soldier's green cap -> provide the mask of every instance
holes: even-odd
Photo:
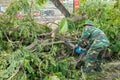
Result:
[[[94,25],[93,21],[89,20],[85,21],[84,27],[85,25],[89,25],[93,26]]]

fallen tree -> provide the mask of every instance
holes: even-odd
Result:
[[[61,20],[61,23],[59,23],[59,27],[57,31],[52,31],[52,29],[45,24],[40,24],[36,23],[34,19],[29,15],[24,16],[23,20],[18,20],[15,15],[17,14],[18,10],[16,7],[26,7],[25,3],[21,4],[25,1],[21,2],[22,0],[20,0],[20,2],[13,4],[11,4],[11,8],[10,6],[5,14],[5,15],[0,16],[0,44],[0,79],[2,80],[6,79],[11,80],[28,80],[26,79],[33,80],[39,80],[46,79],[44,80],[62,79],[64,80],[73,79],[77,80],[82,79],[93,79],[99,74],[93,75],[85,77],[84,74],[80,79],[80,76],[82,71],[79,69],[77,69],[73,66],[71,66],[70,62],[76,60],[76,57],[78,57],[78,55],[71,56],[70,54],[74,52],[62,43],[64,43],[58,35],[62,35],[64,37],[69,41],[75,44],[78,40],[81,34],[82,30],[82,26],[84,22],[81,21],[77,23],[73,23],[71,19],[66,18]],[[105,31],[108,36],[110,40],[115,42],[113,48],[117,49],[119,40],[120,39],[118,35],[119,35],[119,13],[116,17],[116,15],[112,16],[114,14],[112,13],[117,14],[117,9],[114,10],[113,8],[107,8],[107,6],[100,9],[98,9],[95,5],[95,8],[92,4],[90,7],[85,8],[87,14],[89,19],[92,17],[98,26]],[[106,79],[103,75],[106,75],[107,71],[106,73],[100,73],[100,77],[97,77],[99,80],[102,79]],[[82,14],[82,8],[78,13]],[[105,68],[105,70],[110,69],[110,68],[111,67],[107,66],[105,67],[109,67],[109,68]],[[55,36],[51,37],[51,36],[54,32]],[[104,12],[107,11],[109,12],[109,14]],[[109,20],[108,21],[108,17],[105,15],[109,16]],[[103,77],[101,79],[101,74],[102,74]],[[93,13],[92,13],[90,9],[92,9]],[[110,24],[105,24],[108,22]],[[105,28],[104,26],[109,26]],[[118,50],[113,50],[115,51],[117,52]],[[96,15],[94,14],[99,14],[100,15]],[[77,20],[72,19],[75,21]],[[111,34],[113,35],[108,35]],[[115,70],[117,69],[112,69]]]

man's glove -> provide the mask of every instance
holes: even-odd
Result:
[[[77,54],[81,54],[86,55],[86,53],[87,53],[85,49],[84,51],[81,47],[77,46],[75,49],[75,53]]]

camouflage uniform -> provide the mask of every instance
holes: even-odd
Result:
[[[105,48],[109,46],[109,42],[105,34],[104,33],[104,32],[97,28],[93,26],[91,26],[88,28],[85,27],[85,29],[83,33],[79,42],[78,43],[79,45],[83,43],[84,41],[88,40],[90,44],[89,48],[88,46],[87,48],[88,48],[86,56],[86,60],[85,65],[86,72],[91,72],[89,71],[94,70],[98,68],[99,66],[100,68],[101,61],[98,56],[100,52],[104,50]]]

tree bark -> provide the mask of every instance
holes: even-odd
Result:
[[[64,7],[60,1],[61,0],[50,0],[55,6],[56,7],[58,8],[65,17],[70,17],[70,14],[68,10]]]

